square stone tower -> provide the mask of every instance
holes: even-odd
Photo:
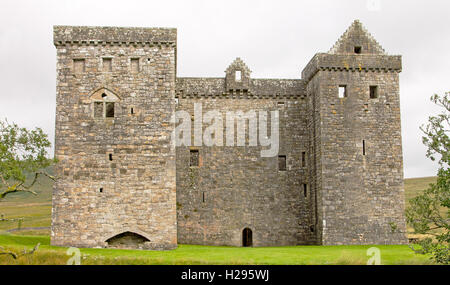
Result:
[[[318,243],[326,245],[353,244],[406,244],[404,212],[404,196],[399,91],[399,73],[401,69],[401,56],[389,56],[363,27],[359,21],[355,21],[337,42],[329,52],[316,54],[303,71],[302,76],[307,82],[307,89],[309,116],[308,126],[310,137],[310,175],[311,187],[315,197],[315,215]]]
[[[57,49],[57,96],[55,153],[59,161],[56,170],[59,179],[54,186],[51,245],[87,247],[124,247],[128,245],[139,248],[170,249],[177,246],[175,149],[171,142],[173,127],[171,117],[175,110],[176,29],[145,28],[79,27],[54,26],[54,43]]]

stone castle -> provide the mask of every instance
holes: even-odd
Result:
[[[359,21],[355,21],[328,52],[316,54],[302,71],[301,79],[254,79],[245,63],[239,57],[226,69],[224,78],[177,77],[177,30],[169,28],[135,28],[54,26],[54,42],[57,52],[57,91],[55,155],[60,160],[56,168],[59,179],[54,185],[51,241],[52,245],[86,247],[121,247],[149,249],[172,249],[181,244],[252,246],[383,244],[403,244],[407,242],[405,234],[403,175],[399,91],[399,74],[401,70],[401,56],[388,55]],[[260,157],[262,146],[174,146],[171,136],[176,126],[173,117],[176,111],[183,110],[194,114],[194,103],[201,103],[203,113],[213,109],[221,112],[265,110],[279,112],[279,151],[275,157]]]

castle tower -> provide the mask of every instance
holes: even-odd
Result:
[[[165,249],[175,248],[177,243],[176,202],[176,180],[175,149],[170,142],[173,128],[171,117],[175,110],[176,29],[146,28],[80,27],[54,26],[54,41],[57,51],[57,97],[55,154],[59,161],[56,170],[59,179],[54,186],[51,241],[52,245],[87,247],[123,247]]]
[[[310,165],[309,174],[316,207],[314,216],[318,243],[326,245],[343,244],[402,244],[406,242],[405,232],[403,175],[399,91],[399,73],[401,69],[401,56],[387,55],[381,47],[363,27],[359,21],[355,21],[337,42],[329,52],[316,54],[302,72],[302,77],[307,83],[309,118],[308,126],[310,141]]]

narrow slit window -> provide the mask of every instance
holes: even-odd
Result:
[[[111,118],[114,117],[114,103],[112,102],[106,102],[105,106],[106,110],[105,111],[105,115],[107,118]]]
[[[112,58],[103,58],[102,62],[103,72],[111,72],[112,70]]]
[[[199,165],[199,151],[197,150],[190,150],[190,166],[193,167],[198,167]]]
[[[364,139],[362,142],[363,151],[363,155],[366,155],[366,143]]]
[[[347,86],[345,85],[340,85],[339,87],[338,96],[339,98],[343,98],[347,97]]]
[[[202,202],[205,203],[205,192],[202,192]]]
[[[357,54],[361,54],[362,48],[361,46],[355,46],[354,49],[354,53]]]
[[[373,99],[378,98],[378,87],[376,86],[370,86],[370,99]]]
[[[286,157],[285,155],[282,155],[278,156],[279,171],[286,171]]]
[[[134,108],[132,106],[130,109],[130,112],[133,116],[134,112]]]
[[[303,187],[304,197],[307,197],[307,184],[303,184]]]
[[[302,152],[301,162],[301,166],[304,167],[306,166],[306,152]]]
[[[112,154],[109,154],[109,161],[112,161],[113,159],[113,158]]]

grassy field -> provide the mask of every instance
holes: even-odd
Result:
[[[149,251],[106,249],[82,249],[82,264],[367,264],[366,250],[371,246],[305,246],[258,248],[212,247],[206,246],[181,245],[174,251]],[[49,245],[49,229],[29,230],[25,229],[11,234],[4,231],[18,227],[18,220],[5,222],[0,222],[0,245],[16,251],[25,248],[31,248],[39,242],[42,246],[34,255],[25,257],[15,260],[8,256],[0,256],[0,264],[66,264],[69,257],[66,253],[67,248],[53,247]],[[28,193],[19,193],[8,196],[6,200],[0,202],[0,213],[10,219],[24,218],[21,224],[21,228],[50,227],[52,181],[42,177],[34,190],[38,193],[37,197]],[[382,264],[431,264],[427,257],[414,254],[408,246],[380,246]],[[435,177],[405,179],[405,195],[407,201],[417,195],[435,181]]]
[[[235,265],[239,264],[252,265],[269,265],[288,264],[292,265],[327,264],[359,264],[363,265],[367,263],[369,257],[366,255],[367,249],[373,246],[309,246],[275,247],[244,248],[238,247],[221,247],[186,245],[180,245],[177,249],[168,251],[121,250],[117,249],[81,249],[81,264],[183,264],[187,265],[206,264],[218,264]],[[35,254],[15,260],[8,256],[0,257],[0,264],[65,264],[70,257],[66,254],[67,248],[49,246],[49,236],[32,236],[0,235],[0,244],[13,250],[30,249],[38,243],[42,245]],[[427,257],[415,254],[406,246],[379,245],[381,256],[381,264],[432,264]]]
[[[10,219],[16,219],[13,221],[0,221],[0,232],[10,229],[18,228],[18,219],[23,218],[21,225],[23,227],[50,227],[51,221],[51,201],[53,181],[47,177],[41,176],[32,189],[38,194],[34,195],[30,193],[13,193],[7,196],[4,200],[0,202],[0,215],[4,215],[5,218]],[[49,230],[45,231],[49,234]]]

